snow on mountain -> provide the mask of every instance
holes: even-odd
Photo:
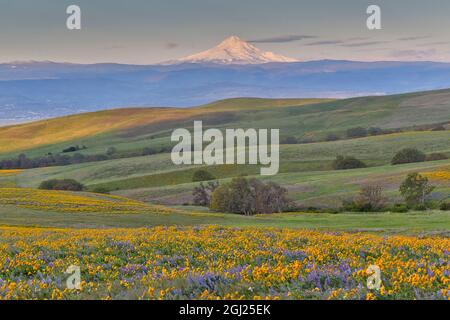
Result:
[[[171,63],[208,63],[231,64],[260,64],[274,62],[297,62],[298,60],[290,58],[270,52],[265,52],[252,45],[236,36],[231,36],[215,47],[211,49],[177,60]]]

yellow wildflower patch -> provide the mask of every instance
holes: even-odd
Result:
[[[41,211],[68,212],[81,212],[118,213],[122,214],[133,213],[169,213],[169,209],[163,207],[150,205],[142,202],[118,196],[59,191],[43,190],[23,188],[0,188],[0,205],[10,205],[22,208],[33,209]]]
[[[433,181],[442,181],[449,182],[450,180],[450,170],[444,170],[446,171],[441,171],[427,172],[423,173],[424,176]]]
[[[10,169],[8,170],[0,170],[0,177],[9,176],[15,175],[23,171],[22,169]]]
[[[250,228],[246,229],[210,227],[164,227],[133,229],[59,229],[0,227],[0,299],[448,299],[450,295],[449,253],[450,239],[442,237],[379,236],[368,234],[333,233],[312,231]],[[72,265],[80,267],[81,289],[73,290],[67,288],[65,271]],[[382,287],[378,290],[367,288],[367,269],[371,264],[380,267]]]

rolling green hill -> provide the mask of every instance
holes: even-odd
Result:
[[[203,120],[205,127],[228,128],[278,128],[282,138],[294,137],[301,141],[314,143],[282,144],[280,150],[280,173],[275,176],[262,178],[275,181],[286,187],[291,198],[303,206],[332,207],[339,206],[341,201],[355,194],[362,185],[375,183],[383,186],[387,195],[393,203],[399,199],[398,186],[409,172],[431,173],[436,172],[449,172],[450,160],[437,161],[397,166],[391,166],[390,161],[395,153],[404,148],[417,148],[427,154],[440,153],[450,156],[450,90],[443,90],[383,97],[367,97],[339,100],[295,99],[279,99],[275,100],[250,98],[230,99],[191,109],[121,109],[71,116],[15,126],[0,128],[1,137],[0,158],[6,159],[24,152],[29,158],[60,153],[65,148],[75,145],[84,145],[88,148],[76,152],[88,155],[104,154],[108,148],[113,147],[119,152],[139,151],[144,148],[171,147],[170,136],[173,129],[182,127],[191,128],[194,120]],[[0,176],[0,187],[37,188],[42,181],[50,179],[71,178],[78,180],[87,186],[88,190],[108,190],[115,194],[146,202],[173,206],[191,202],[193,187],[192,176],[199,166],[173,166],[169,153],[158,153],[146,156],[134,156],[95,162],[88,162],[64,166],[29,169],[10,175]],[[241,165],[207,167],[216,178],[223,181],[240,175],[255,176],[259,175],[259,166]],[[370,167],[363,169],[333,172],[331,164],[337,155],[353,156],[364,161]],[[393,129],[398,132],[348,140],[345,135],[346,130],[355,127]],[[450,180],[432,180],[437,187],[433,196],[438,200],[450,197]],[[340,137],[337,141],[325,141],[330,132]]]
[[[223,122],[229,120],[231,116],[225,112],[234,111],[248,111],[263,110],[274,107],[281,107],[311,105],[332,100],[328,99],[233,99],[220,101],[215,103],[195,108],[133,108],[109,110],[68,116],[18,125],[4,127],[0,127],[0,154],[8,154],[36,150],[30,154],[38,154],[49,151],[58,152],[60,146],[85,143],[97,145],[119,143],[125,140],[136,140],[136,137],[142,135],[142,139],[147,138],[146,133],[156,133],[165,129],[173,128],[176,124],[185,122],[190,123],[195,119],[201,118],[213,122]],[[94,142],[100,139],[99,143]]]
[[[230,99],[199,107],[186,109],[167,108],[163,109],[146,108],[111,110],[53,119],[15,126],[0,128],[0,158],[6,159],[24,152],[30,157],[37,157],[50,153],[58,153],[69,146],[84,145],[88,148],[79,152],[86,154],[104,154],[106,149],[113,146],[120,151],[129,151],[152,147],[171,146],[170,135],[173,129],[182,127],[191,128],[194,120],[203,120],[205,127],[230,128],[280,128],[281,138],[292,136],[304,141],[321,141],[330,133],[343,136],[347,129],[358,126],[388,129],[409,128],[450,122],[450,89],[430,92],[381,97],[366,97],[335,101],[315,99]]]

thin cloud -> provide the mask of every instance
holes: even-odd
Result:
[[[366,37],[351,37],[353,38],[348,38],[347,41],[360,41],[367,40],[370,38]]]
[[[307,39],[312,39],[317,38],[317,36],[307,35],[286,35],[282,36],[279,36],[266,38],[256,39],[251,40],[248,42],[255,43],[285,43],[299,41]]]
[[[308,46],[319,46],[334,45],[343,44],[344,42],[340,40],[326,40],[322,41],[318,41],[305,44]]]
[[[449,45],[450,43],[450,41],[441,41],[439,42],[434,42],[419,44],[418,46],[422,47],[433,46]]]
[[[170,50],[178,47],[179,45],[179,44],[171,42],[170,42],[166,44],[166,48]]]
[[[363,47],[376,45],[389,43],[387,42],[389,41],[369,41],[367,42],[352,43],[348,43],[341,45],[344,47]]]
[[[408,37],[398,38],[397,41],[413,41],[427,39],[431,38],[431,36],[412,36]]]
[[[356,41],[360,41],[367,40],[370,38],[364,37],[353,37],[351,38],[335,40],[326,40],[311,42],[305,45],[310,46],[322,46],[333,45],[348,46],[352,47],[353,46],[363,46],[368,44],[370,42],[365,42],[353,43]]]

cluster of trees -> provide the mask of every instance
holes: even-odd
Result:
[[[12,159],[8,159],[0,161],[0,169],[26,169],[44,167],[59,166],[63,166],[73,164],[86,162],[103,161],[109,158],[105,155],[84,155],[80,153],[77,153],[72,156],[64,154],[49,154],[43,157],[29,158],[24,154],[19,155],[17,158]]]
[[[84,185],[73,179],[51,179],[53,180],[48,180],[44,181],[39,185],[39,189],[48,190],[57,190],[76,191],[80,191],[84,190]]]
[[[113,159],[127,158],[150,155],[160,153],[171,152],[171,147],[162,147],[157,149],[151,148],[146,148],[136,151],[127,151],[119,152],[113,146],[107,149],[106,154],[99,154],[87,155],[80,153],[76,153],[72,155],[66,154],[73,151],[63,151],[64,154],[54,154],[50,153],[41,157],[29,158],[24,154],[20,154],[17,158],[7,159],[0,161],[0,169],[25,169],[55,166],[62,166],[81,163],[103,161]],[[69,148],[75,148],[74,146]]]
[[[247,179],[243,177],[235,178],[230,182],[221,185],[216,181],[202,182],[195,188],[193,193],[195,205],[206,206],[215,211],[249,215],[275,213],[295,210],[293,203],[287,196],[287,190],[275,183],[271,182],[265,183],[256,179]],[[406,212],[411,209],[420,210],[438,207],[442,210],[450,210],[450,203],[444,201],[439,204],[428,200],[435,187],[430,184],[427,178],[417,173],[412,173],[407,176],[400,186],[399,191],[405,202],[388,205],[388,199],[383,193],[383,188],[379,185],[368,185],[361,188],[357,196],[351,199],[343,201],[343,206],[335,211],[372,212],[390,211],[397,212]]]
[[[209,182],[205,184],[202,183],[194,189],[194,204],[198,205],[207,206],[212,210],[216,211],[233,213],[246,215],[265,214],[280,212],[286,211],[290,206],[291,202],[287,197],[287,190],[273,182],[269,182],[265,183],[256,179],[247,179],[243,177],[233,178],[231,182],[220,185],[216,182]]]
[[[448,130],[444,125],[440,124],[434,125],[427,125],[401,129],[384,129],[377,127],[371,127],[367,128],[363,127],[355,127],[347,129],[345,133],[341,135],[334,133],[329,133],[324,139],[320,139],[314,140],[310,138],[305,138],[301,139],[291,136],[282,137],[280,141],[281,144],[305,144],[314,142],[329,141],[334,141],[346,139],[351,139],[367,137],[372,136],[385,135],[409,131],[443,131]]]
[[[351,139],[356,138],[360,138],[370,136],[375,136],[380,135],[391,134],[401,132],[401,130],[399,129],[382,129],[378,127],[371,127],[367,129],[363,127],[354,127],[356,128],[351,128],[346,131],[346,137]]]
[[[405,148],[396,153],[392,159],[391,162],[392,165],[397,165],[401,164],[414,163],[428,161],[435,161],[448,159],[448,156],[442,153],[433,153],[428,155],[416,149],[412,148]],[[354,157],[348,156],[337,156],[333,162],[331,167],[335,170],[345,170],[352,169],[363,168],[367,167],[364,162]]]
[[[351,128],[347,130],[345,134],[341,136],[335,133],[330,133],[323,139],[314,140],[310,138],[299,139],[293,136],[287,136],[280,139],[280,144],[304,144],[316,142],[327,141],[335,141],[345,139],[351,139],[364,137],[396,133],[402,131],[399,129],[393,129],[389,130],[383,129],[376,127],[371,127],[368,129],[361,127],[354,127],[356,128]]]
[[[87,149],[87,147],[83,145],[81,148],[79,145],[75,145],[77,146],[73,146],[63,149],[62,152],[64,153],[68,153],[75,152],[81,150]]]
[[[377,185],[371,185],[362,187],[358,195],[354,198],[343,202],[343,211],[367,212],[388,211],[405,212],[411,209],[424,210],[432,205],[428,201],[429,197],[435,187],[430,184],[428,179],[418,173],[410,173],[400,186],[399,190],[405,202],[404,204],[398,203],[391,207],[387,207],[387,199],[383,194],[383,190],[381,186]],[[443,202],[439,205],[441,210],[449,210],[450,206],[447,202]]]
[[[393,165],[412,163],[422,162],[427,161],[435,161],[448,159],[447,155],[440,153],[434,153],[427,155],[420,151],[416,149],[412,148],[406,148],[401,150],[392,158],[391,163]]]

